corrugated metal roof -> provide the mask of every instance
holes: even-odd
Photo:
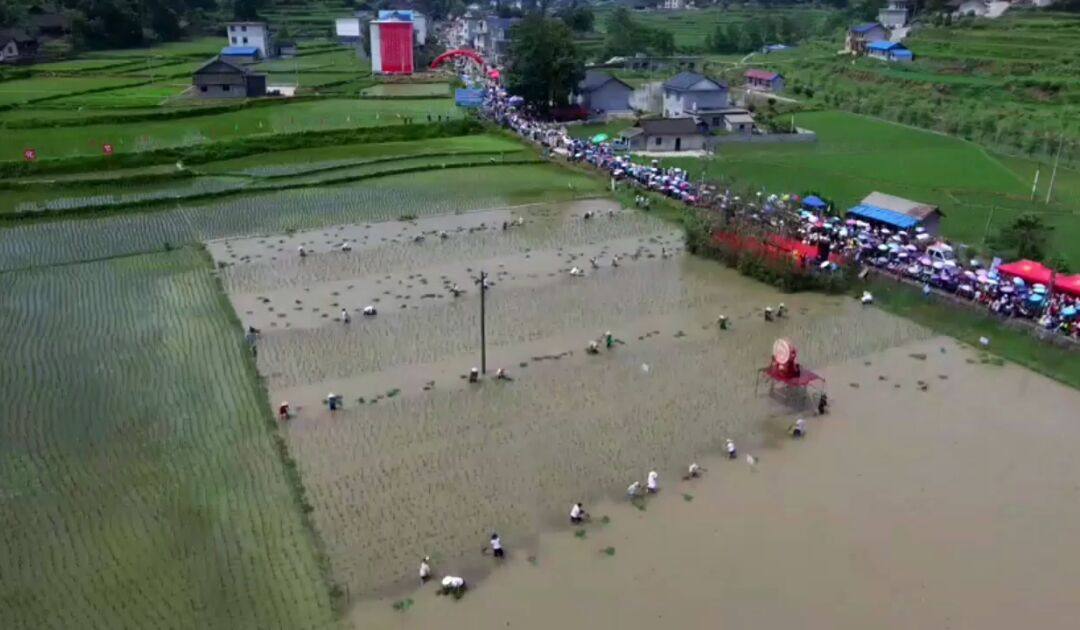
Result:
[[[646,135],[666,135],[687,134],[689,135],[701,133],[697,125],[692,118],[671,118],[665,119],[640,120],[639,125],[643,130]]]
[[[222,49],[220,54],[228,56],[244,56],[257,55],[260,50],[256,47],[252,46],[230,46]]]
[[[866,23],[855,26],[851,28],[851,32],[861,33],[865,33],[870,31],[876,28],[883,28],[880,24],[875,22],[876,23]]]
[[[862,218],[867,220],[892,226],[904,230],[910,229],[918,225],[919,221],[912,217],[886,209],[864,204],[860,204],[848,210],[847,214]]]
[[[938,209],[936,206],[874,191],[861,200],[861,204],[882,208],[910,216],[920,220]]]
[[[611,81],[615,81],[630,90],[634,89],[621,80],[613,76],[606,72],[595,70],[587,70],[584,80],[577,87],[579,93],[587,93],[599,89]]]
[[[900,43],[884,40],[879,40],[871,42],[867,45],[868,49],[878,51],[887,51],[897,49],[903,49],[904,47]]]
[[[745,71],[744,77],[767,81],[772,81],[780,76],[778,73],[759,69],[753,69]]]
[[[678,74],[667,81],[662,85],[666,89],[678,90],[683,91],[688,90],[697,84],[703,81],[708,81],[715,85],[716,89],[725,90],[727,85],[709,78],[704,75],[697,73],[686,71]]]

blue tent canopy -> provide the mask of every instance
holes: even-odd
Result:
[[[803,199],[803,205],[804,207],[816,210],[823,210],[827,209],[828,205],[827,203],[817,196],[812,195]]]
[[[868,221],[887,225],[902,230],[908,230],[918,225],[919,221],[914,218],[904,214],[875,206],[864,204],[860,204],[848,210],[847,215],[862,219]]]

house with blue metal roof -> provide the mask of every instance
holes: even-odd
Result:
[[[889,33],[880,23],[874,22],[857,25],[849,28],[845,41],[844,51],[850,54],[857,55],[861,55],[866,53],[866,48],[869,43],[874,41],[885,40],[889,39]]]
[[[937,206],[910,200],[878,192],[873,192],[856,205],[848,210],[847,217],[865,221],[871,224],[899,230],[910,230],[919,226],[931,234],[937,234],[943,214]]]
[[[880,40],[878,41],[870,42],[867,47],[867,55],[873,58],[888,61],[913,61],[913,54],[899,42]]]
[[[276,56],[276,46],[274,45],[272,33],[265,22],[249,21],[239,21],[226,24],[226,31],[228,39],[227,49],[252,47],[256,49],[256,58],[270,58]],[[240,57],[246,57],[250,55],[230,55],[235,61]]]

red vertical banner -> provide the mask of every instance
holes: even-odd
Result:
[[[25,161],[36,161],[37,157],[37,153],[35,149],[29,148],[24,150],[23,154]]]

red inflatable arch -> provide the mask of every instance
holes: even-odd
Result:
[[[460,58],[467,58],[478,64],[481,69],[487,68],[487,64],[483,57],[474,51],[462,49],[458,49],[445,52],[434,59],[430,65],[430,69],[434,69],[440,66],[445,62]]]

